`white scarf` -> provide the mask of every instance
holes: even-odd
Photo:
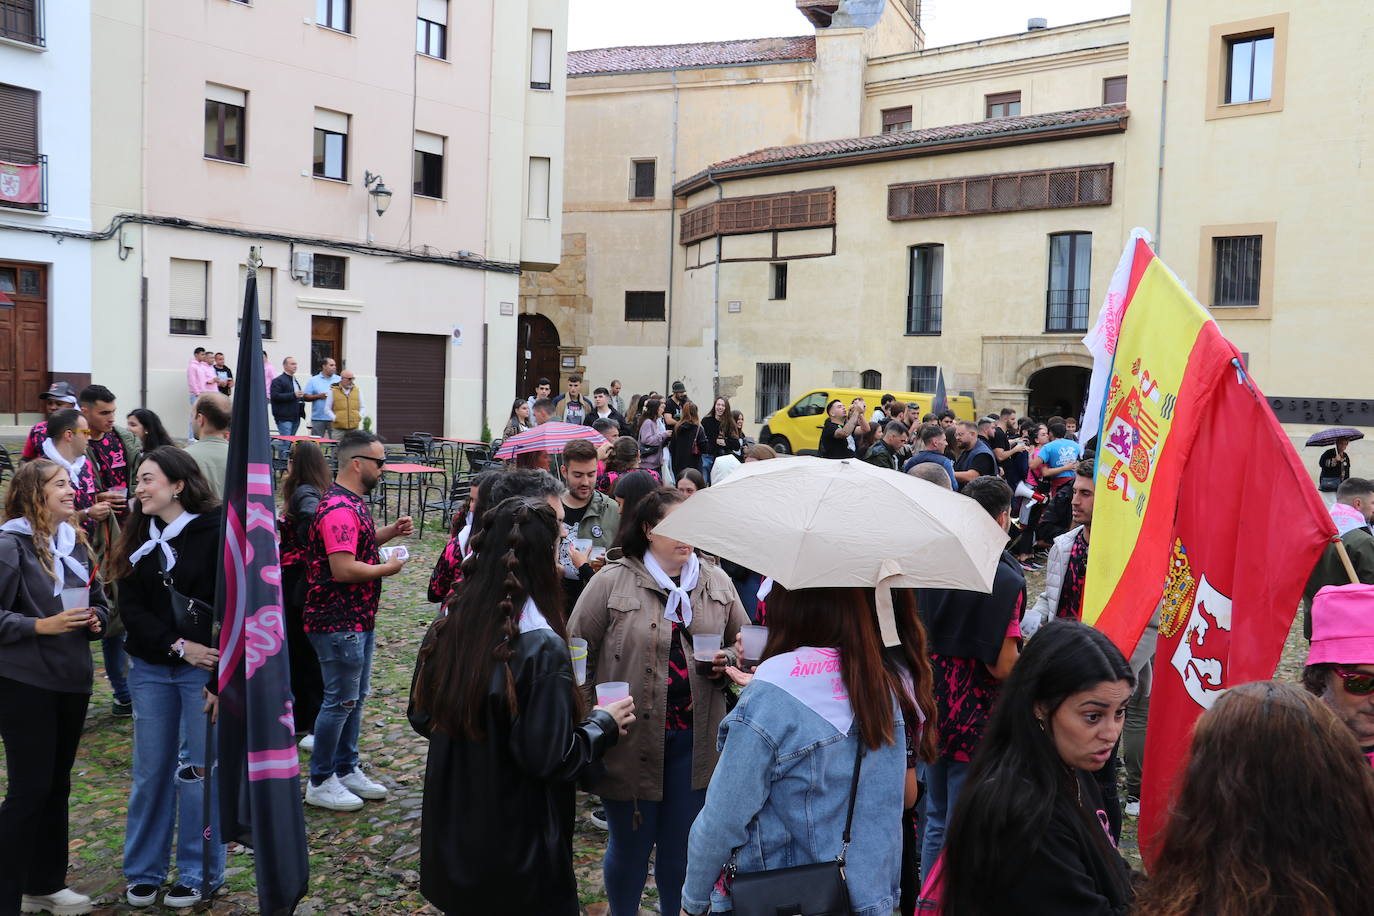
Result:
[[[458,535],[459,558],[466,558],[469,554],[468,546],[472,532],[473,518],[473,512],[468,512],[465,517],[465,525]]]
[[[69,462],[56,448],[51,438],[43,440],[42,448],[45,457],[67,470],[73,489],[78,488],[82,473],[87,463],[87,458],[84,454],[80,456],[73,462]]]
[[[643,560],[646,569],[654,579],[656,583],[668,593],[664,615],[666,619],[689,628],[693,618],[690,592],[697,586],[700,574],[700,561],[696,554],[692,554],[683,569],[680,578],[680,585],[676,585],[654,558],[651,552],[646,551]]]
[[[775,581],[770,577],[765,577],[761,582],[756,594],[757,601],[764,601],[771,592]]]
[[[543,629],[553,630],[551,626],[532,600],[528,597],[522,609],[519,621],[519,629],[521,633],[526,633],[534,630]]]
[[[129,563],[131,567],[137,564],[139,560],[160,546],[166,561],[165,568],[169,571],[175,567],[176,555],[169,543],[181,533],[189,523],[199,517],[198,513],[184,512],[178,518],[168,525],[164,532],[160,529],[156,518],[149,518],[149,539],[129,556]]]
[[[64,587],[63,565],[72,572],[84,583],[89,581],[89,569],[70,555],[76,546],[76,533],[74,528],[66,522],[61,522],[54,535],[49,538],[48,546],[53,559],[54,597],[59,596]],[[0,530],[26,535],[32,537],[33,533],[29,520],[21,517],[6,522],[0,526]]]
[[[834,648],[801,647],[794,651],[775,656],[764,661],[754,672],[754,681],[763,681],[778,687],[825,720],[842,735],[848,734],[854,718],[853,711],[842,674],[840,651]]]

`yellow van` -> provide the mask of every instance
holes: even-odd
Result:
[[[847,406],[856,398],[862,397],[866,403],[869,417],[879,405],[883,395],[889,393],[899,401],[919,404],[921,415],[930,412],[934,395],[930,394],[883,390],[836,387],[810,390],[774,414],[762,428],[758,441],[771,446],[780,453],[801,454],[814,454],[819,450],[820,436],[826,420],[826,404],[838,398]],[[977,417],[973,399],[965,396],[947,396],[948,405],[959,419],[974,421]]]

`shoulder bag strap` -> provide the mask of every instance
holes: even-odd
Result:
[[[851,839],[851,833],[862,760],[866,751],[861,731],[858,736],[858,743],[850,789],[847,816],[842,841],[842,848],[837,860],[842,866],[845,862]]]

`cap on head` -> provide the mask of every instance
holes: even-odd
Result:
[[[1311,612],[1312,636],[1307,664],[1374,664],[1374,585],[1348,584],[1340,586],[1326,586],[1319,590],[1313,601]]]
[[[51,385],[47,390],[40,394],[40,400],[48,400],[59,401],[75,407],[77,401],[77,392],[68,382],[60,381]]]
[[[685,393],[686,389],[684,383],[680,381],[676,381],[672,383],[671,390],[674,394],[679,393]]]

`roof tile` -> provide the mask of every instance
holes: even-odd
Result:
[[[796,36],[660,46],[630,46],[568,52],[568,76],[623,72],[666,70],[702,67],[815,59],[815,36]]]

